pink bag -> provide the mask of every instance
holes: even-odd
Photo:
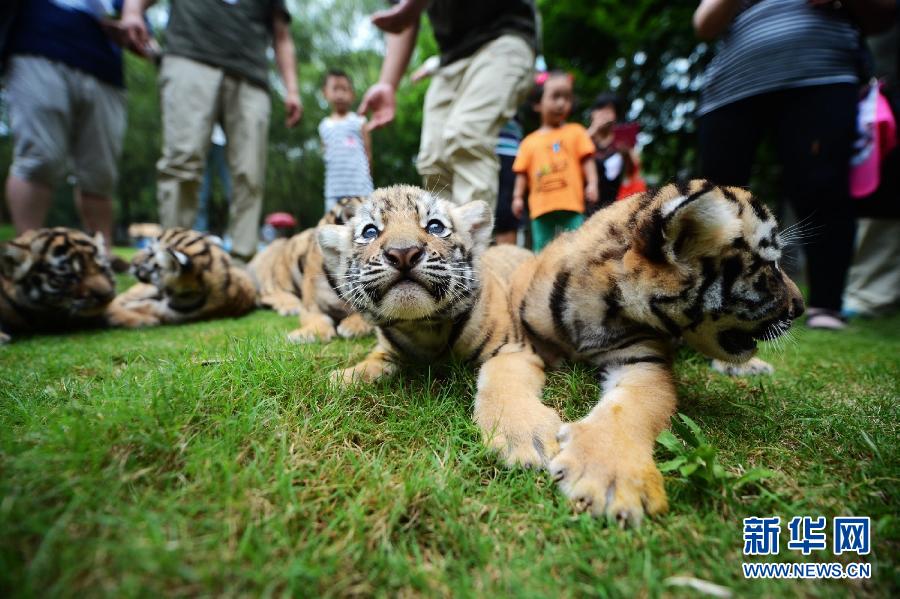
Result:
[[[897,143],[895,118],[886,99],[881,92],[880,82],[873,79],[865,96],[859,103],[857,139],[854,143],[850,169],[850,192],[852,197],[861,198],[870,195],[878,188],[880,182],[881,160]]]

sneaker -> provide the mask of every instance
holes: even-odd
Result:
[[[806,326],[811,329],[830,330],[838,331],[846,328],[846,320],[841,316],[841,312],[818,308],[808,308],[807,314]]]

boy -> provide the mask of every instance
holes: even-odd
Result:
[[[371,160],[370,138],[365,118],[351,111],[354,93],[350,78],[345,72],[333,69],[328,71],[324,80],[323,93],[332,110],[331,114],[320,122],[318,130],[323,146],[326,171],[325,182],[325,209],[326,213],[340,198],[351,196],[369,196],[373,190],[370,166]]]
[[[572,109],[572,78],[568,73],[554,71],[547,74],[543,80],[539,80],[535,95],[539,100],[534,106],[541,118],[541,128],[524,138],[513,166],[517,175],[512,208],[514,215],[519,219],[524,211],[524,193],[529,190],[529,212],[532,222],[533,250],[537,253],[560,232],[577,228],[584,222],[585,200],[592,205],[598,201],[598,182],[596,166],[593,160],[594,145],[583,125],[565,122]]]

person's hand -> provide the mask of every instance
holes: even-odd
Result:
[[[597,183],[588,183],[585,188],[585,200],[590,204],[595,204],[599,198],[599,194],[598,187]]]
[[[396,95],[393,86],[387,83],[380,82],[371,86],[364,95],[358,110],[359,114],[364,116],[371,111],[372,115],[367,126],[370,131],[384,126],[390,123],[394,119],[396,110]]]
[[[411,82],[416,83],[424,79],[432,76],[436,72],[440,65],[440,58],[437,56],[432,56],[425,60],[422,65],[413,72],[410,77]]]
[[[386,32],[396,34],[402,32],[415,23],[419,18],[426,5],[426,0],[403,0],[390,8],[373,13],[370,19],[373,25]]]
[[[292,128],[301,120],[303,113],[303,106],[301,101],[297,92],[287,93],[284,100],[286,117],[285,120],[285,124],[287,128]]]
[[[136,54],[145,58],[151,58],[151,39],[143,15],[139,12],[129,12],[122,13],[122,18],[117,22],[115,35],[118,43]]]
[[[521,219],[524,213],[524,201],[522,197],[514,197],[512,201],[511,208],[512,213],[517,219]]]

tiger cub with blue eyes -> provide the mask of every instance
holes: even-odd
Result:
[[[102,236],[90,237],[74,229],[57,227],[29,231],[0,246],[0,344],[9,342],[13,333],[57,332],[90,326],[102,326],[106,324],[106,314],[115,293],[115,283]]]
[[[333,379],[343,384],[374,380],[393,374],[404,363],[430,364],[449,355],[480,366],[474,416],[488,444],[500,451],[508,464],[540,465],[541,457],[534,447],[552,441],[561,422],[554,410],[540,403],[544,377],[543,362],[531,348],[508,305],[510,275],[533,256],[529,251],[507,245],[489,248],[494,216],[489,206],[480,200],[457,206],[414,186],[397,186],[376,190],[345,226],[321,225],[317,234],[325,265],[339,296],[376,327],[377,345],[360,363],[332,374]],[[508,412],[514,404],[517,412]]]
[[[233,264],[228,253],[205,233],[181,228],[167,229],[146,248],[137,253],[132,260],[132,271],[139,282],[115,298],[112,305],[118,310],[112,315],[109,322],[115,326],[132,327],[190,322],[204,319],[241,316],[254,308],[256,296],[256,290],[248,274],[242,269]]]
[[[346,338],[355,338],[371,334],[373,329],[352,307],[335,293],[324,265],[316,237],[316,228],[310,228],[287,239],[276,240],[254,257],[247,268],[258,289],[258,305],[276,310],[280,315],[299,315],[300,326],[288,334],[288,340],[298,343],[330,340],[337,335]],[[339,200],[322,218],[317,226],[329,224],[340,225],[348,222],[365,198],[361,197],[347,197]]]

